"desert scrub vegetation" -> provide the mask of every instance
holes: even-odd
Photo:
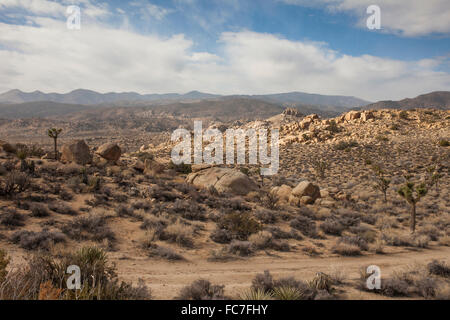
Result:
[[[26,174],[21,172],[13,171],[7,174],[5,178],[0,180],[0,196],[11,197],[16,195],[25,191],[30,187],[31,183],[30,177]]]
[[[219,229],[221,229],[229,231],[234,239],[241,240],[247,240],[250,235],[259,231],[263,228],[257,220],[248,212],[235,212],[228,214],[224,214],[220,219],[217,224]]]
[[[411,213],[410,228],[412,233],[414,233],[416,228],[416,207],[418,202],[428,193],[428,189],[426,183],[420,183],[418,184],[410,181],[408,176],[406,183],[398,190],[398,194],[410,205],[411,209]]]
[[[175,299],[180,300],[225,300],[224,291],[224,285],[214,285],[209,281],[204,279],[200,279],[195,281],[191,284],[181,289],[178,295]]]
[[[17,210],[14,209],[6,211],[5,209],[4,213],[0,214],[0,225],[2,225],[8,228],[9,229],[14,229],[18,227],[21,227],[25,225],[26,216],[15,211]]]
[[[257,274],[252,281],[252,285],[248,290],[244,291],[240,294],[240,298],[244,300],[251,299],[272,300],[304,300],[335,299],[335,290],[333,286],[334,283],[331,277],[321,272],[317,273],[313,279],[309,282],[298,280],[292,277],[288,277],[275,280],[267,269],[263,274]]]
[[[339,151],[348,151],[352,148],[356,147],[359,145],[356,141],[352,140],[348,141],[341,141],[334,145],[334,150]]]
[[[54,244],[58,243],[62,243],[66,241],[66,237],[60,232],[51,232],[46,229],[38,232],[23,230],[15,232],[11,237],[11,242],[18,245],[22,248],[28,250],[43,250],[48,251],[52,248]]]
[[[427,299],[440,299],[444,298],[448,299],[450,297],[441,295],[444,292],[448,292],[449,284],[441,279],[439,278],[446,276],[441,274],[442,270],[445,270],[446,265],[441,262],[433,261],[426,266],[418,265],[410,266],[402,270],[395,271],[391,277],[382,279],[381,284],[381,288],[372,290],[371,291],[385,296],[394,297],[421,297]],[[362,268],[360,272],[360,281],[358,285],[358,289],[364,291],[368,290],[366,285],[367,280],[370,275],[366,273],[366,269]]]
[[[140,280],[137,286],[124,282],[119,281],[114,266],[109,263],[107,255],[103,250],[95,247],[85,247],[73,253],[63,253],[57,258],[41,253],[28,257],[25,265],[10,271],[0,283],[0,300],[29,300],[48,299],[71,300],[144,300],[151,299],[151,292]],[[68,289],[66,285],[70,275],[66,272],[71,264],[80,267],[81,273],[81,289]]]
[[[74,240],[88,240],[100,242],[106,239],[111,244],[116,240],[115,236],[113,232],[107,224],[108,217],[104,215],[98,214],[90,214],[77,217],[62,226],[62,232],[66,234],[70,238]]]

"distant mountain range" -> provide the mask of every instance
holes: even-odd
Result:
[[[65,94],[53,93],[44,93],[40,91],[36,91],[28,93],[16,89],[0,94],[0,103],[10,104],[42,101],[46,101],[69,104],[90,105],[106,104],[125,105],[131,105],[135,102],[162,103],[183,102],[196,101],[208,99],[218,99],[234,97],[241,98],[255,99],[268,102],[283,104],[293,104],[316,105],[351,108],[366,105],[370,102],[355,97],[345,96],[333,96],[313,94],[298,92],[262,95],[238,95],[226,96],[204,93],[198,91],[194,91],[184,94],[171,93],[165,94],[141,94],[134,92],[117,93],[113,92],[104,94],[89,90],[79,89]]]
[[[450,109],[450,91],[437,91],[426,94],[420,95],[415,98],[408,98],[398,101],[382,101],[371,104],[366,105],[361,109],[402,109],[425,108],[430,108],[446,110]]]

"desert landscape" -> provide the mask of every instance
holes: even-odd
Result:
[[[65,314],[69,310],[85,311],[89,304],[103,318],[105,310],[128,317],[139,305],[147,315],[162,314],[167,318],[283,318],[282,313],[303,314],[307,305],[313,314],[329,313],[361,316],[346,301],[377,300],[407,304],[396,309],[401,317],[423,306],[411,300],[433,300],[429,309],[436,311],[436,300],[450,300],[450,1],[446,0],[257,0],[0,0],[0,304],[18,316],[18,304],[41,306],[44,310],[35,314]],[[366,310],[384,309],[364,301]],[[60,300],[51,304],[35,300]]]
[[[369,104],[339,113],[339,107],[317,107],[318,113],[306,114],[312,106],[268,102],[260,97],[203,97],[181,102],[168,102],[138,106],[91,107],[86,110],[61,112],[62,107],[53,108],[48,104],[45,116],[24,118],[21,111],[29,105],[15,104],[14,112],[2,110],[0,170],[0,299],[252,299],[450,299],[450,215],[449,180],[450,92],[437,92],[415,98],[402,108],[402,102]],[[280,168],[276,175],[261,177],[259,165],[175,165],[171,159],[171,132],[179,126],[192,130],[193,120],[202,120],[211,129],[279,129]],[[65,288],[67,265],[81,264],[83,291],[75,293]],[[379,266],[382,276],[380,289],[368,290],[366,268],[371,265]],[[89,278],[90,272],[102,280],[97,283]],[[34,101],[33,111],[46,104]],[[197,116],[194,110],[202,110],[208,117]],[[247,117],[237,110],[245,106]]]

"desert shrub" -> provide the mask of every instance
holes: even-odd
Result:
[[[274,239],[291,239],[302,240],[303,238],[298,232],[292,229],[288,232],[283,230],[276,226],[271,226],[266,229],[272,234],[272,235]]]
[[[428,272],[433,275],[435,275],[445,277],[450,277],[450,266],[449,266],[444,262],[443,261],[441,262],[437,260],[433,260],[432,262],[427,265]]]
[[[318,272],[312,280],[308,283],[311,288],[318,290],[324,290],[330,293],[333,291],[333,279],[328,275],[322,272]]]
[[[6,269],[8,265],[10,260],[5,250],[1,249],[0,250],[0,284],[3,282],[6,277],[7,273],[8,273]]]
[[[18,213],[14,211],[6,212],[0,215],[0,224],[10,228],[20,227],[25,225],[24,220],[25,222],[25,216],[22,214]]]
[[[233,237],[231,232],[229,230],[217,228],[211,233],[210,237],[214,242],[222,244],[226,244],[230,243]]]
[[[327,219],[320,225],[320,229],[325,233],[330,235],[334,235],[338,236],[341,235],[345,228],[340,222],[335,220],[336,219]]]
[[[138,200],[132,203],[132,207],[137,210],[141,209],[147,212],[148,211],[151,209],[151,203],[147,201],[143,200]]]
[[[59,192],[59,196],[62,200],[67,201],[69,201],[73,199],[73,194],[66,190],[67,189],[63,189]]]
[[[31,212],[31,216],[35,217],[39,217],[39,218],[43,217],[47,217],[51,214],[50,213],[48,209],[45,205],[38,203],[33,203],[30,207]]]
[[[250,244],[251,242],[255,248],[259,249],[264,249],[269,248],[272,246],[273,242],[273,237],[271,233],[267,231],[261,231],[259,232],[251,235],[249,238]]]
[[[448,140],[444,139],[440,139],[439,141],[439,145],[443,147],[447,147],[450,146],[450,142]]]
[[[195,202],[189,201],[179,200],[179,199],[175,201],[173,210],[184,218],[190,220],[195,220],[202,221],[206,220],[205,210]]]
[[[67,180],[67,185],[72,191],[76,193],[80,193],[83,189],[82,181],[81,181],[80,177],[79,177],[75,176],[77,177],[72,177]]]
[[[116,209],[115,211],[118,217],[123,217],[121,218],[128,217],[135,217],[136,215],[134,211],[133,207],[129,207],[124,205],[119,205]]]
[[[359,236],[342,236],[338,241],[338,242],[356,245],[357,246],[362,250],[367,251],[368,249],[368,244],[366,240]]]
[[[175,223],[170,225],[163,229],[160,236],[159,235],[160,240],[172,242],[185,247],[193,247],[193,241],[192,236],[194,232],[192,227],[178,221]]]
[[[332,247],[332,251],[337,254],[344,256],[356,256],[361,255],[361,251],[360,247],[354,244],[351,244],[343,242],[338,242]]]
[[[300,231],[304,235],[309,237],[314,238],[318,236],[317,232],[316,223],[307,217],[301,216],[299,216],[290,221],[290,226],[295,229]]]
[[[182,300],[221,300],[225,299],[224,294],[224,286],[218,285],[212,285],[208,280],[200,279],[193,282],[192,284],[182,288],[177,298],[177,299]]]
[[[261,226],[249,213],[245,212],[235,212],[233,213],[224,215],[218,223],[218,227],[229,231],[233,234],[233,238],[241,240],[246,240],[252,234],[257,232],[261,230]]]
[[[388,232],[382,232],[382,238],[386,243],[387,245],[396,246],[414,247],[423,248],[427,248],[429,243],[429,237],[424,235],[410,234],[404,235],[392,234],[388,234]]]
[[[337,151],[348,150],[354,147],[357,147],[358,145],[358,143],[356,141],[352,140],[350,141],[341,141],[334,145],[333,149]]]
[[[99,242],[106,239],[112,242],[115,240],[115,236],[112,230],[108,227],[107,222],[107,217],[105,216],[93,214],[86,215],[80,216],[69,222],[65,224],[62,228],[62,230],[66,235],[75,240],[90,240]]]
[[[114,266],[110,265],[104,250],[93,247],[86,247],[74,253],[63,253],[58,259],[46,254],[35,255],[28,259],[26,265],[9,273],[5,282],[0,285],[0,299],[24,300],[37,299],[50,296],[57,299],[72,300],[123,300],[127,299],[142,300],[151,298],[151,293],[141,280],[135,288],[131,283],[119,282]],[[66,280],[71,275],[66,273],[67,267],[71,265],[78,265],[81,270],[81,290],[70,290],[66,288]]]
[[[161,230],[165,228],[168,224],[170,222],[166,219],[161,217],[151,216],[145,217],[140,227],[142,229],[152,229]]]
[[[418,233],[420,235],[428,236],[431,241],[438,241],[441,235],[441,233],[437,227],[431,225],[427,225],[420,229]]]
[[[66,203],[60,202],[56,202],[56,201],[48,204],[48,208],[53,211],[60,214],[66,215],[70,215],[74,216],[77,215],[77,212],[68,205]]]
[[[31,183],[29,176],[27,174],[20,172],[13,171],[8,173],[5,178],[0,181],[0,196],[12,196],[16,194],[21,193],[25,191],[30,187]]]
[[[228,245],[227,249],[230,253],[241,256],[248,256],[252,255],[254,251],[254,247],[251,242],[247,241],[244,241],[234,240]]]
[[[314,160],[313,161],[313,166],[316,176],[320,179],[324,179],[325,177],[326,171],[327,171],[329,167],[329,163],[326,160],[316,159]]]
[[[169,167],[169,169],[171,169],[178,173],[184,174],[188,174],[192,172],[192,168],[190,164],[186,164],[182,163],[177,165],[172,162],[170,162]]]
[[[55,243],[65,242],[66,238],[62,233],[58,232],[51,232],[47,230],[43,230],[39,232],[28,231],[26,230],[22,230],[14,233],[11,238],[12,242],[27,250],[44,250],[48,251]]]
[[[272,224],[276,222],[277,220],[277,216],[275,212],[271,210],[265,209],[260,209],[255,212],[255,217],[263,223],[268,224]]]
[[[279,199],[277,195],[273,193],[269,192],[266,193],[265,192],[260,200],[261,202],[261,206],[271,210],[274,210],[278,208],[278,203]]]
[[[296,280],[292,277],[282,278],[278,280],[274,280],[272,276],[268,270],[261,274],[257,274],[252,281],[252,285],[250,289],[255,292],[259,292],[267,294],[269,296],[279,300],[311,300],[315,298],[318,292],[315,288],[304,282]]]
[[[184,257],[176,252],[172,249],[167,247],[160,246],[156,244],[152,243],[149,243],[145,242],[144,244],[144,248],[147,252],[150,257],[155,257],[165,259],[171,261],[179,261],[184,260]]]
[[[400,112],[399,115],[400,118],[406,120],[408,120],[408,112],[405,110],[404,110]]]

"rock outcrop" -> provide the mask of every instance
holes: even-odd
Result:
[[[113,143],[106,143],[99,147],[96,153],[106,160],[113,161],[115,162],[118,161],[122,153],[121,149],[117,144]]]
[[[221,193],[225,192],[240,195],[245,195],[252,191],[258,190],[257,184],[246,175],[243,173],[237,170],[226,168],[214,167],[202,170],[189,174],[186,179],[187,182],[199,187],[206,188],[214,187],[217,191]]]

